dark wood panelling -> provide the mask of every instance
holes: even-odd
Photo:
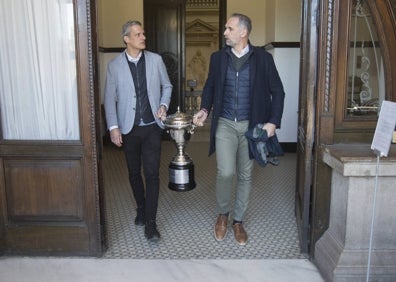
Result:
[[[311,247],[309,240],[310,224],[310,208],[312,180],[312,162],[314,142],[315,98],[315,88],[317,68],[317,49],[310,47],[318,42],[317,23],[318,25],[316,14],[318,9],[319,1],[314,0],[310,1],[304,1],[302,8],[302,25],[303,31],[301,35],[299,93],[298,135],[297,152],[297,167],[295,198],[295,213],[299,232],[301,251],[304,253],[308,253]]]
[[[9,219],[12,223],[27,221],[52,221],[56,222],[65,221],[82,221],[83,211],[82,187],[83,187],[80,161],[76,160],[6,160],[4,164],[8,214]]]
[[[15,226],[11,225],[8,229],[6,243],[8,250],[12,250],[12,254],[45,255],[86,255],[90,250],[89,241],[86,239],[89,235],[87,226],[82,223],[80,225],[70,226],[46,226],[46,224],[41,223],[39,228],[35,225]]]
[[[276,48],[300,48],[300,42],[272,42],[263,46],[266,50],[270,50]]]
[[[124,51],[125,49],[125,47],[108,47],[110,48],[103,47],[99,47],[99,52],[104,53],[120,53]]]
[[[4,252],[6,248],[6,244],[5,240],[6,236],[6,227],[7,217],[6,206],[7,208],[6,201],[6,197],[4,179],[4,173],[0,173],[0,254],[1,256]],[[1,157],[0,159],[0,172],[4,172],[3,165],[3,161]]]
[[[57,159],[72,158],[80,158],[84,153],[84,149],[79,141],[73,141],[67,142],[63,141],[56,141],[52,142],[44,141],[22,141],[6,140],[2,140],[0,144],[0,155],[3,157],[9,157],[7,158],[15,157],[22,158],[26,159],[28,156],[37,159],[42,159],[53,158]]]

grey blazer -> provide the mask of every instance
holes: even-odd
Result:
[[[131,72],[126,57],[126,50],[109,62],[107,69],[105,85],[104,102],[105,111],[108,128],[114,126],[118,126],[122,134],[126,134],[130,132],[134,124],[136,104],[136,98],[135,89]],[[155,116],[161,104],[163,104],[169,107],[172,91],[172,85],[169,79],[165,65],[160,55],[149,51],[144,50],[146,66],[146,76],[148,97],[153,115],[158,125],[164,129],[162,122]]]

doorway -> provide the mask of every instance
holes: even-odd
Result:
[[[164,141],[162,162],[160,201],[164,201],[159,208],[158,223],[160,231],[164,238],[163,245],[151,246],[145,239],[142,232],[132,224],[134,205],[128,182],[117,181],[104,184],[109,187],[116,187],[117,191],[106,191],[110,199],[106,207],[111,213],[112,207],[111,201],[117,205],[113,209],[120,214],[109,214],[108,226],[109,238],[109,250],[106,255],[110,257],[161,258],[231,258],[240,252],[233,240],[232,234],[228,234],[227,248],[231,252],[225,254],[218,250],[225,247],[217,244],[212,235],[214,199],[213,189],[215,166],[215,159],[207,157],[207,143],[191,140],[186,149],[193,159],[197,168],[197,188],[191,192],[181,193],[169,191],[166,181],[168,177],[168,162],[176,151],[172,142]],[[203,52],[198,52],[196,46],[212,47],[214,32],[217,28],[218,47],[222,45],[222,32],[225,19],[225,8],[222,13],[224,18],[218,22],[219,27],[214,29],[215,24],[208,24],[208,20],[192,18],[187,22],[187,8],[182,15],[181,3],[173,2],[165,8],[167,1],[158,1],[158,8],[153,7],[155,1],[144,1],[145,7],[145,29],[148,35],[147,44],[149,49],[165,55],[165,62],[170,61],[170,76],[178,91],[173,96],[173,106],[171,112],[175,110],[175,106],[182,105],[183,111],[194,111],[194,103],[188,103],[189,92],[198,93],[203,69]],[[294,214],[295,154],[287,154],[281,170],[255,168],[256,194],[252,196],[253,200],[251,216],[251,222],[246,228],[254,242],[244,254],[245,258],[301,258],[305,256],[300,252],[297,228]],[[116,149],[107,147],[104,153],[104,160],[108,160],[114,164],[123,164],[123,157]],[[110,179],[123,171],[123,166],[110,165],[118,170],[110,174]],[[178,20],[185,18],[187,23],[171,26],[172,18]],[[184,50],[193,45],[195,48],[189,57]],[[204,43],[194,42],[194,38],[197,34],[203,38]],[[198,61],[197,68],[194,74],[193,63],[188,71],[189,64]],[[288,183],[276,183],[276,179],[282,179]],[[125,175],[119,175],[118,179],[128,179]],[[170,24],[164,24],[158,19],[166,20]],[[163,39],[172,38],[172,44]],[[197,80],[190,85],[189,80]],[[105,165],[104,171],[109,172]],[[178,31],[184,29],[183,34]],[[200,250],[197,246],[204,246]],[[185,47],[180,42],[185,42]]]
[[[226,16],[226,0],[212,1],[204,1],[200,3],[196,1],[184,1],[180,0],[176,1],[149,0],[144,2],[144,17],[145,29],[147,32],[146,40],[148,49],[161,54],[166,65],[171,82],[174,85],[171,102],[168,113],[173,114],[179,107],[181,111],[192,113],[196,111],[200,103],[200,94],[202,91],[204,82],[207,76],[209,61],[211,53],[219,49],[223,42],[223,38],[222,31]]]

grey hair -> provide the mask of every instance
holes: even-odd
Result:
[[[239,21],[238,25],[243,27],[247,29],[248,35],[249,35],[252,29],[252,24],[251,20],[248,16],[238,13],[234,13],[229,17],[234,17],[239,19]]]
[[[132,20],[127,22],[122,26],[122,29],[121,33],[122,37],[127,36],[131,35],[130,34],[130,27],[132,26],[139,25],[137,26],[142,26],[141,22],[140,22],[136,20]]]

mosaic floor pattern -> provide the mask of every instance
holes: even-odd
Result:
[[[253,188],[249,208],[245,216],[244,225],[249,237],[247,246],[240,246],[235,243],[231,227],[229,227],[226,239],[220,243],[215,240],[213,234],[213,227],[216,217],[214,188],[216,168],[216,160],[214,155],[208,157],[208,142],[190,142],[187,146],[186,151],[193,159],[195,166],[195,180],[197,184],[196,188],[187,192],[176,192],[168,189],[168,166],[171,159],[176,153],[176,146],[171,141],[164,141],[163,145],[160,176],[161,183],[157,221],[158,227],[161,234],[161,240],[157,243],[149,243],[144,236],[144,227],[134,225],[136,207],[129,184],[124,156],[122,151],[111,145],[105,145],[103,159],[106,219],[108,248],[103,258],[165,259],[295,259],[306,258],[300,252],[296,221],[294,214],[294,203],[296,163],[296,154],[287,152],[280,160],[280,165],[276,167],[271,165],[263,168],[256,165],[253,173]]]

